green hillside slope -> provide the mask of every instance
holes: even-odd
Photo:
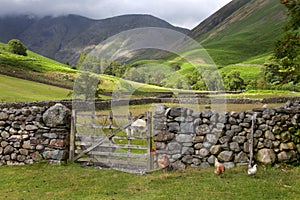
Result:
[[[72,88],[72,83],[71,79],[75,76],[76,71],[67,66],[27,50],[28,56],[23,56],[10,53],[6,44],[0,43],[0,102],[34,101],[45,100],[50,100],[67,99],[71,88]]]
[[[238,8],[234,4],[243,0],[232,1],[232,2],[218,12],[212,17],[206,20],[215,20],[220,13],[222,18],[222,10],[230,8],[235,9],[234,12],[217,24],[214,28],[210,28],[209,32],[201,32],[203,24],[208,23],[207,21],[192,30],[191,36],[192,36],[204,46],[217,64],[224,65],[232,64],[242,62],[258,55],[267,53],[272,51],[274,47],[274,43],[281,34],[282,25],[285,19],[285,9],[278,1],[270,0],[252,0]]]
[[[6,44],[0,43],[0,73],[3,74],[15,77],[42,83],[48,84],[65,88],[72,89],[73,85],[73,81],[76,71],[77,70],[72,69],[68,66],[63,64],[47,58],[33,52],[27,51],[28,56],[24,56],[13,54],[8,51],[8,47]]]
[[[22,56],[10,53],[6,44],[0,43],[0,102],[25,101],[51,100],[71,98],[67,96],[73,88],[74,82],[77,76],[78,70],[70,68],[70,66],[52,60],[30,51],[27,51],[28,56]],[[136,93],[161,92],[170,91],[170,89],[131,81],[124,80],[116,77],[102,74],[104,75],[98,75],[101,82],[100,88],[105,92],[126,91],[130,90]],[[112,98],[109,96],[101,96],[102,99]]]
[[[27,101],[54,100],[66,99],[68,98],[69,90],[49,85],[34,82],[7,76],[3,75],[0,75],[0,103],[3,102],[18,102],[23,101],[21,102]]]

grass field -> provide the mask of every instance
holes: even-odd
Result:
[[[47,164],[36,164],[24,166],[0,166],[1,173],[0,186],[1,199],[6,199],[10,200],[17,199],[37,199],[41,200],[46,199],[67,199],[71,200],[79,199],[92,200],[97,199],[106,200],[144,199],[142,200],[165,199],[192,200],[211,199],[218,200],[235,199],[284,200],[294,200],[299,199],[300,195],[300,167],[287,167],[281,168],[258,166],[258,173],[254,176],[249,177],[246,172],[246,167],[240,167],[228,169],[222,177],[216,176],[213,172],[213,168],[203,169],[188,169],[184,171],[169,172],[165,173],[160,171],[150,174],[142,175],[130,174],[118,171],[89,168],[84,168],[77,165],[61,166],[51,166]]]
[[[57,100],[71,98],[69,97],[68,96],[69,90],[57,87],[39,83],[34,82],[16,78],[2,75],[0,75],[0,102],[13,102],[28,101],[51,100]]]
[[[300,93],[298,92],[287,91],[277,90],[250,90],[243,93],[237,94],[226,94],[225,97],[228,98],[242,98],[259,99],[270,98],[287,97],[299,97],[300,95]],[[222,95],[218,95],[218,97],[224,96]],[[215,95],[210,95],[213,96]]]

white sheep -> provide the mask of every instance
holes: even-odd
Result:
[[[127,129],[126,127],[126,132],[127,136],[134,135],[134,133],[145,134],[147,130],[147,124],[145,120],[141,119],[138,119],[132,123]]]

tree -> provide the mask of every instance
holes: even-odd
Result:
[[[20,40],[16,39],[13,39],[8,42],[9,50],[12,53],[19,55],[27,56],[27,48],[25,46]]]
[[[73,95],[76,97],[83,95],[86,101],[87,100],[92,100],[96,98],[99,98],[99,96],[102,91],[99,87],[99,86],[101,83],[99,77],[94,74],[92,74],[88,72],[81,72],[77,78],[75,84],[74,83]]]
[[[289,19],[284,28],[284,33],[282,37],[276,42],[275,47],[274,53],[271,59],[265,64],[266,68],[265,78],[267,82],[271,83],[272,86],[280,86],[286,84],[290,85],[292,84],[294,85],[299,84],[300,80],[300,18],[300,0],[281,0],[280,2],[287,8],[288,14]]]
[[[234,91],[243,90],[245,88],[245,84],[243,79],[240,76],[240,72],[235,70],[233,70],[225,76],[224,81],[225,88],[229,91]]]
[[[123,66],[120,62],[116,61],[112,61],[106,68],[104,72],[102,73],[109,75],[115,76],[117,77],[121,77],[125,74],[128,69],[126,65],[124,63]]]

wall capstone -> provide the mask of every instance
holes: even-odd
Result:
[[[68,119],[69,121],[70,110],[62,104],[58,103],[48,109],[43,115],[43,119],[46,125],[51,127],[55,127],[61,125],[65,125],[69,123]]]

